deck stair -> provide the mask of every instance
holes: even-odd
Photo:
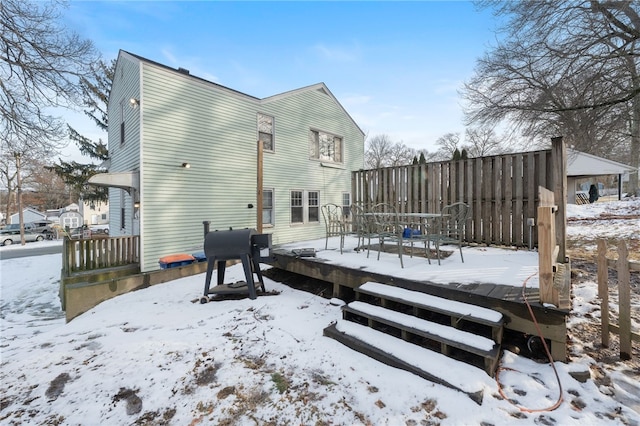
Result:
[[[415,373],[430,380],[461,390],[473,397],[479,390],[469,389],[464,377],[473,377],[473,371],[482,373],[481,369],[493,378],[500,358],[505,319],[500,312],[470,304],[445,299],[417,291],[373,282],[368,282],[355,289],[355,301],[343,306],[343,319],[325,329],[324,334],[335,339],[348,346],[383,362]],[[429,361],[423,365],[418,365],[402,354],[413,354],[417,350],[422,352],[421,358]],[[461,381],[454,377],[446,378],[447,372],[453,370],[460,372],[469,370]],[[373,341],[367,339],[376,336]]]

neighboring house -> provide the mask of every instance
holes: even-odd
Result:
[[[90,225],[103,225],[109,223],[109,206],[108,202],[97,202],[99,203],[83,201],[82,206],[82,215],[85,220],[85,224]]]
[[[30,222],[46,220],[46,215],[33,208],[24,208],[23,211],[23,223],[28,223]],[[19,212],[14,214],[10,215],[9,224],[14,224],[19,223]]]
[[[159,269],[158,259],[169,254],[201,250],[203,242],[203,221],[210,221],[210,229],[258,228],[260,217],[264,233],[271,233],[274,244],[320,238],[325,235],[319,206],[326,203],[349,205],[351,200],[351,172],[364,168],[364,134],[323,82],[261,99],[231,89],[192,75],[187,70],[171,68],[124,51],[119,52],[108,107],[109,124],[108,145],[110,158],[109,173],[93,176],[89,182],[109,187],[110,235],[140,235],[141,268],[143,272]],[[263,162],[258,164],[258,140],[263,141]],[[262,190],[263,211],[257,211],[257,194]],[[257,186],[261,177],[262,187]]]
[[[618,187],[616,193],[620,199],[622,191],[622,182],[627,181],[629,177],[630,173],[638,173],[638,170],[630,166],[600,157],[570,149],[567,149],[567,202],[571,204],[576,204],[576,194],[584,191],[582,185],[586,179],[589,183],[586,188],[592,183],[599,186],[598,177],[602,178],[606,176],[615,176]]]

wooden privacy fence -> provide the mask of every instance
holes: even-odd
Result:
[[[67,277],[76,272],[96,270],[97,269],[136,264],[139,262],[139,236],[122,236],[124,237],[97,238],[74,240],[65,237],[63,244],[63,262],[62,275]]]
[[[537,222],[538,186],[549,188],[562,207],[566,204],[566,149],[561,138],[554,138],[551,149],[545,150],[451,161],[354,171],[352,177],[353,202],[367,208],[381,202],[391,204],[401,213],[412,213],[416,212],[435,213],[440,211],[445,205],[460,201],[465,202],[471,206],[471,219],[465,229],[465,241],[479,243],[515,246],[537,245],[537,234],[530,229]],[[558,233],[559,255],[564,260],[566,216],[565,209],[561,208],[556,218],[556,229]]]
[[[627,360],[631,358],[632,348],[632,340],[640,343],[640,333],[631,329],[631,299],[630,270],[640,271],[640,263],[628,260],[628,251],[626,243],[622,240],[617,243],[618,260],[611,260],[606,258],[607,246],[605,240],[599,239],[597,243],[598,257],[598,294],[601,301],[601,322],[602,346],[609,347],[609,333],[615,333],[619,335],[620,345],[620,359]],[[610,324],[609,299],[608,272],[610,267],[617,270],[618,282],[618,324]]]

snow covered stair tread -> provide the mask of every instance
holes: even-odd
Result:
[[[450,345],[458,347],[481,355],[490,354],[496,350],[497,346],[493,340],[451,327],[421,319],[417,317],[409,315],[366,303],[356,301],[350,303],[343,309],[353,313],[362,315],[388,325],[398,325],[406,329],[411,329],[419,333]]]
[[[502,313],[490,309],[461,302],[450,300],[411,290],[374,282],[366,282],[356,289],[359,292],[377,296],[381,296],[393,300],[404,301],[414,306],[422,305],[436,311],[456,313],[463,317],[469,317],[480,323],[500,325],[504,322]]]
[[[393,367],[400,368],[420,376],[428,380],[463,392],[476,402],[481,404],[483,391],[488,377],[483,370],[467,364],[459,362],[439,353],[431,351],[422,347],[399,339],[368,327],[344,320],[340,320],[325,329],[324,334],[355,350]]]

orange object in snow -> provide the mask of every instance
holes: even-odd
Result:
[[[177,267],[187,265],[192,263],[195,261],[195,257],[189,254],[174,254],[168,255],[163,257],[159,259],[159,263],[161,267],[161,269],[165,269]]]

